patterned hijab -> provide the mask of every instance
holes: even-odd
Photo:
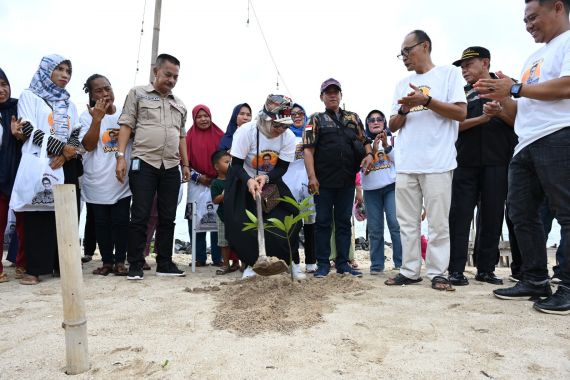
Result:
[[[38,96],[48,103],[52,109],[53,113],[53,119],[54,123],[53,127],[56,137],[62,141],[66,141],[69,135],[69,128],[68,111],[70,94],[65,89],[58,86],[51,80],[51,76],[54,69],[61,63],[68,60],[61,56],[53,54],[43,57],[37,70],[32,79],[29,89]]]

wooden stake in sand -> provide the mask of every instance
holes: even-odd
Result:
[[[56,185],[54,189],[55,213],[61,282],[64,313],[64,319],[62,326],[65,330],[66,352],[66,374],[73,375],[83,373],[89,369],[88,356],[87,331],[84,299],[83,292],[83,282],[80,258],[80,252],[77,217],[76,191],[74,185]]]

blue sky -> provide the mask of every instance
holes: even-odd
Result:
[[[279,91],[275,87],[277,76],[251,8],[248,27],[248,0],[217,0],[203,1],[163,0],[160,45],[159,52],[167,52],[178,57],[182,62],[179,82],[175,91],[190,108],[199,103],[207,104],[212,110],[214,122],[225,129],[234,104],[246,101],[258,111],[268,93],[286,93],[311,112],[320,110],[319,89],[321,81],[332,76],[342,82],[345,107],[363,116],[373,107],[389,112],[395,84],[408,73],[396,57],[405,34],[414,29],[424,29],[433,40],[433,59],[436,64],[448,64],[459,58],[463,49],[472,45],[481,45],[491,49],[493,69],[499,69],[516,78],[525,58],[538,47],[525,30],[523,22],[524,0],[498,0],[458,1],[444,0],[372,1],[368,0],[252,1],[281,74]],[[96,72],[107,76],[114,87],[117,103],[121,105],[130,86],[148,83],[153,20],[154,0],[134,0],[100,0],[96,2],[83,0],[3,0],[0,4],[1,66],[11,81],[14,97],[27,87],[43,55],[57,53],[70,58],[73,65],[73,76],[68,88],[80,112],[84,111],[87,98],[82,89],[85,78]],[[136,70],[143,11],[145,15],[138,76]]]

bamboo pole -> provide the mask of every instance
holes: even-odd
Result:
[[[64,311],[63,315],[64,319],[62,326],[65,330],[66,356],[66,374],[73,375],[83,373],[89,369],[88,354],[86,317],[83,290],[83,283],[78,232],[76,190],[74,185],[56,185],[54,189],[55,212],[62,294]]]

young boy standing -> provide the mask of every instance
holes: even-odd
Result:
[[[221,275],[233,272],[239,268],[239,264],[235,263],[231,267],[229,263],[230,259],[230,248],[228,242],[225,237],[224,212],[223,206],[224,198],[224,191],[226,179],[226,176],[231,159],[230,154],[226,151],[217,151],[212,156],[212,162],[218,174],[217,178],[213,180],[210,187],[212,202],[218,205],[217,212],[218,238],[218,245],[221,249],[223,262],[223,266],[215,272],[216,274]]]

